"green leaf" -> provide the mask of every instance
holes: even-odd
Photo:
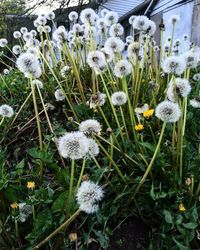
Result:
[[[147,142],[139,142],[139,144],[153,152],[155,151],[156,146],[151,144]]]
[[[193,220],[196,221],[197,221],[199,216],[198,215],[197,209],[198,208],[194,207],[191,214]]]
[[[150,191],[150,195],[153,200],[156,200],[156,195],[154,191],[154,186],[152,182],[151,190]]]
[[[188,229],[195,229],[198,225],[196,223],[190,222],[188,223],[183,223],[183,226]]]
[[[39,158],[39,153],[37,148],[32,148],[28,150],[28,154],[34,158]]]
[[[178,241],[173,237],[173,240],[179,248],[181,250],[188,250],[188,247],[185,246]]]
[[[165,221],[170,224],[174,223],[173,222],[173,219],[170,212],[166,210],[164,210],[163,213],[165,217]]]
[[[23,173],[23,169],[25,165],[25,160],[23,159],[22,161],[18,163],[16,167],[17,173],[18,174],[22,174]]]
[[[4,194],[6,198],[10,203],[13,202],[17,201],[18,198],[16,192],[13,188],[9,187],[8,186],[5,190],[4,188]]]
[[[55,212],[63,210],[66,208],[67,198],[67,192],[65,191],[66,192],[61,193],[58,197],[54,202],[51,208],[52,211]]]
[[[20,169],[24,168],[25,164],[25,160],[24,159],[18,163],[16,167],[16,169]]]
[[[107,168],[100,168],[102,169],[98,169],[94,172],[96,173],[90,178],[92,179],[96,182],[98,183],[102,178],[104,174],[107,170]]]
[[[34,227],[32,233],[28,234],[26,237],[26,239],[32,242],[32,243],[37,241],[42,238],[49,233],[52,228],[52,226],[53,222],[51,213],[50,213],[49,209],[45,209],[37,215],[35,220],[34,223]]]
[[[180,225],[182,222],[183,217],[182,216],[180,213],[177,217],[175,224],[176,223],[178,225]]]

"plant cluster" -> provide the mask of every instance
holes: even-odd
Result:
[[[131,16],[129,22],[132,27],[132,34],[123,39],[124,29],[119,22],[118,13],[104,9],[98,16],[92,9],[84,9],[79,16],[75,11],[70,12],[71,30],[67,31],[64,26],[56,27],[54,22],[55,14],[51,12],[39,16],[34,22],[36,30],[28,31],[25,26],[19,31],[15,31],[13,35],[17,43],[10,49],[6,38],[0,39],[0,47],[9,50],[13,54],[14,68],[1,61],[6,66],[0,78],[0,197],[0,249],[72,249],[88,249],[93,242],[97,242],[100,249],[108,249],[110,236],[121,222],[136,215],[152,230],[151,238],[147,239],[148,249],[166,249],[173,250],[199,249],[200,236],[198,215],[199,209],[200,182],[199,178],[200,150],[199,119],[200,97],[200,49],[189,41],[188,35],[184,35],[182,41],[174,39],[177,23],[181,21],[178,15],[172,16],[169,21],[172,28],[172,35],[165,42],[163,38],[164,26],[159,26],[160,38],[160,46],[156,45],[154,38],[156,24],[145,16]],[[54,31],[51,39],[52,26]]]

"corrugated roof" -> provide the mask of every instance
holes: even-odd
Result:
[[[143,0],[122,0],[124,1],[120,0],[109,0],[103,4],[104,7],[109,9],[110,10],[114,11],[118,13],[119,17],[121,17],[131,10],[133,9],[137,6],[143,2],[145,1]]]

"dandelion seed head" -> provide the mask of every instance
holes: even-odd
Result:
[[[41,89],[43,88],[43,84],[40,80],[36,79],[32,81],[33,85],[39,86],[37,87]]]
[[[89,28],[85,28],[84,30],[84,34],[87,40],[90,41],[90,39],[91,39],[95,40],[97,37],[97,31],[96,27],[93,27],[93,26]]]
[[[30,32],[34,38],[37,36],[37,31],[35,30],[31,30]]]
[[[24,34],[28,32],[28,29],[26,27],[22,27],[20,30],[21,33]]]
[[[119,37],[123,35],[124,33],[124,29],[122,25],[118,23],[114,24],[110,27],[110,28],[109,32],[111,37]]]
[[[169,24],[173,25],[179,22],[180,22],[180,16],[178,15],[172,15],[169,19]]]
[[[96,20],[96,14],[94,10],[90,8],[85,8],[87,9],[82,10],[80,16],[80,20],[83,21],[81,22],[85,24],[89,23],[90,25],[94,25]]]
[[[43,26],[46,25],[47,21],[46,17],[44,16],[39,16],[37,19],[38,23]]]
[[[88,152],[86,156],[88,159],[92,159],[98,155],[100,151],[99,148],[98,144],[96,143],[94,139],[90,139],[90,138],[88,139],[89,143],[89,148]]]
[[[132,25],[133,25],[133,23],[136,17],[137,16],[133,15],[129,18],[129,24]]]
[[[103,93],[97,92],[97,93],[92,95],[89,102],[91,110],[92,108],[94,109],[99,106],[101,107],[102,106],[105,104],[107,96]]]
[[[55,13],[53,11],[49,11],[45,16],[47,20],[54,20],[55,18]]]
[[[110,54],[114,54],[119,53],[123,51],[125,46],[124,42],[119,38],[117,37],[111,37],[107,39],[105,43],[105,46],[104,47],[106,52]]]
[[[93,119],[90,119],[86,120],[80,123],[79,127],[79,131],[84,133],[86,136],[99,135],[101,134],[101,130],[102,130],[101,126],[99,122]]]
[[[178,56],[171,56],[167,58],[166,58],[162,65],[163,71],[166,73],[170,74],[170,73],[178,75],[182,74],[186,68],[186,64],[184,59],[182,57]]]
[[[61,75],[63,78],[67,77],[68,73],[69,73],[70,67],[68,65],[64,66],[61,70]]]
[[[105,16],[104,19],[105,17],[105,22],[107,26],[110,26],[116,23],[117,23],[119,18],[117,13],[113,11],[109,11]]]
[[[26,41],[26,42],[32,39],[33,39],[33,37],[32,33],[28,32],[24,33],[23,36],[24,41]]]
[[[83,30],[82,25],[81,25],[77,23],[78,24],[74,24],[72,29],[74,32],[74,34],[78,35],[83,32]]]
[[[76,198],[77,202],[80,207],[81,210],[89,214],[94,213],[98,210],[99,206],[98,207],[98,202],[101,201],[104,195],[103,190],[99,185],[91,181],[84,181],[79,188],[77,194],[76,193]]]
[[[24,73],[27,78],[30,73],[32,76],[37,78],[41,76],[42,72],[38,61],[34,54],[28,53],[22,53],[18,58],[16,62],[16,64],[19,70]]]
[[[188,51],[186,52],[182,55],[184,59],[186,62],[186,67],[189,68],[196,68],[198,63],[198,54],[191,51]]]
[[[3,47],[1,48],[5,47],[8,43],[7,39],[3,38],[1,39],[0,40],[0,47]]]
[[[169,85],[168,86],[167,93],[167,97],[169,101],[175,102],[176,100],[176,96],[184,97],[188,96],[191,91],[191,86],[188,80],[187,79],[177,78],[173,81],[170,81]]]
[[[19,203],[19,218],[21,222],[25,222],[32,213],[32,209],[31,205],[29,205],[25,203]]]
[[[88,152],[89,148],[89,142],[87,137],[81,132],[69,132],[71,133],[66,133],[64,136],[60,137],[58,141],[58,145],[59,151],[62,157],[67,158],[75,159],[80,159],[84,157],[85,157]]]
[[[176,103],[169,101],[164,101],[160,103],[159,103],[156,108],[155,113],[156,116],[164,122],[168,122],[173,123],[178,121],[181,115],[181,111],[179,105]]]
[[[148,22],[148,26],[147,31],[149,35],[153,36],[156,31],[156,26],[155,22],[154,22],[150,20]]]
[[[11,72],[7,69],[4,69],[3,72],[4,75],[7,75]]]
[[[196,81],[200,81],[200,73],[196,73],[195,75],[194,73],[193,80]]]
[[[104,53],[100,51],[93,51],[88,53],[87,62],[88,63],[90,67],[95,68],[100,68],[105,66],[106,65],[106,61]]]
[[[125,92],[121,91],[117,92],[116,92],[112,94],[111,98],[112,104],[116,106],[120,106],[126,103],[127,101],[127,97]]]
[[[44,31],[44,32],[49,33],[51,32],[51,27],[48,25],[46,25],[43,27]]]
[[[16,40],[17,39],[21,38],[21,33],[19,31],[15,31],[13,34],[13,36]]]
[[[136,54],[138,54],[140,48],[140,44],[137,42],[132,42],[128,47],[128,57],[131,58],[135,58],[136,56]]]
[[[126,76],[131,73],[132,67],[130,63],[129,61],[128,63],[128,61],[124,59],[125,60],[122,60],[118,61],[114,68],[114,73],[117,77],[121,78]]]
[[[112,61],[113,59],[113,54],[110,54],[106,52],[105,48],[102,48],[101,51],[102,52],[104,53],[105,58],[108,63]]]
[[[12,107],[6,104],[4,104],[0,106],[0,114],[1,116],[10,118],[11,117],[14,115],[14,112]]]
[[[200,96],[199,96],[195,98],[190,100],[190,105],[195,108],[200,108]]]
[[[99,18],[97,21],[97,27],[100,28],[104,28],[105,30],[106,26],[105,19],[103,18]]]
[[[54,93],[54,95],[56,99],[56,101],[63,101],[65,99],[65,95],[61,89],[57,89]]]
[[[59,41],[63,42],[67,41],[68,35],[68,34],[64,26],[59,26],[55,31],[54,30],[53,37],[58,43]]]
[[[147,31],[147,30],[149,26],[149,19],[145,16],[136,16],[133,22],[133,28],[139,30],[143,31]]]
[[[106,15],[109,11],[108,9],[102,9],[100,13],[101,17],[105,17]]]
[[[75,11],[71,11],[73,12],[70,12],[68,16],[69,20],[73,22],[77,21],[78,17],[78,13]]]

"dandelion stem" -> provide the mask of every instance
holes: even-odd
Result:
[[[73,189],[74,175],[75,161],[73,158],[71,161],[71,170],[70,183],[68,195],[67,204],[67,217],[70,213],[70,210],[71,200]]]
[[[116,170],[118,174],[126,185],[127,182],[125,178],[117,165],[113,159],[112,159],[107,151],[106,149],[105,151],[105,149],[101,144],[100,142],[97,142],[100,147],[104,152],[107,157],[109,158]]]
[[[36,98],[35,93],[35,86],[34,86],[32,81],[32,77],[31,75],[30,80],[32,92],[33,101],[35,113],[37,125],[38,131],[39,140],[40,150],[42,150],[43,149],[42,134],[41,130],[40,121],[38,110]],[[41,161],[40,166],[40,177],[42,180],[43,172],[43,164]]]
[[[77,183],[76,190],[77,191],[80,185],[84,171],[86,162],[86,157],[85,159],[84,157],[83,162],[80,175]]]
[[[3,117],[0,122],[0,127],[2,125],[5,118],[6,117]]]
[[[79,208],[73,215],[62,224],[54,231],[47,237],[36,246],[33,249],[33,250],[38,249],[46,243],[57,234],[68,226],[72,221],[76,219],[76,218],[80,213],[81,210]]]
[[[150,172],[154,162],[159,151],[162,140],[164,133],[166,125],[166,124],[164,121],[162,128],[158,143],[153,156],[150,163],[147,168],[144,175],[143,176],[138,185],[135,191],[134,196],[135,198],[135,196],[139,191],[141,187],[144,183],[149,173]]]

